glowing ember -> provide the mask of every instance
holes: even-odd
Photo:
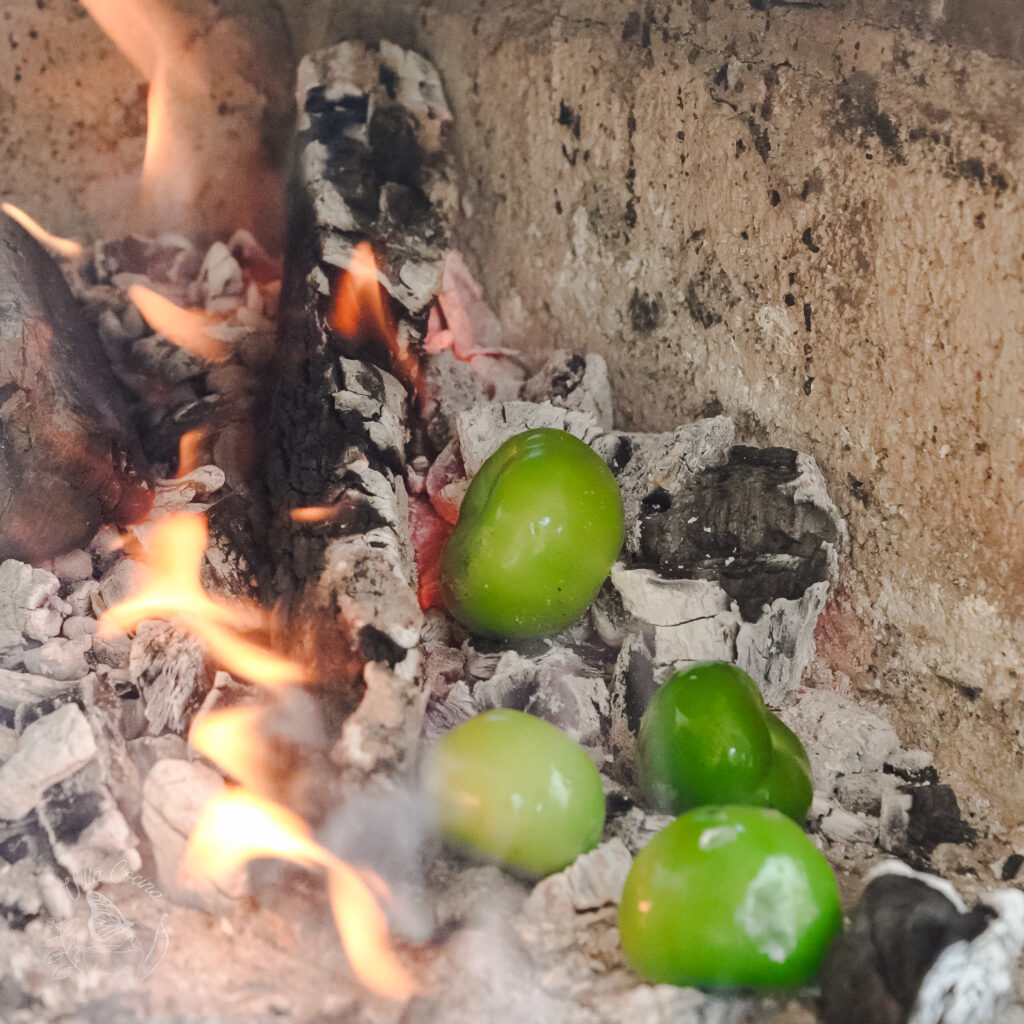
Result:
[[[157,292],[138,284],[132,284],[128,290],[128,295],[150,327],[164,335],[168,340],[207,361],[218,362],[227,359],[230,354],[225,345],[208,334],[207,329],[219,322],[219,318],[198,310],[190,310],[179,307]]]
[[[80,243],[73,240],[59,237],[47,231],[26,213],[19,208],[8,202],[2,202],[0,206],[1,211],[19,224],[45,247],[65,258],[76,259],[81,256],[83,249]]]
[[[290,511],[289,515],[292,521],[298,523],[311,523],[327,521],[336,518],[341,509],[341,502],[331,506],[311,506],[296,508]]]
[[[236,635],[230,630],[262,626],[262,615],[254,608],[214,601],[202,588],[199,574],[207,543],[207,529],[204,517],[190,513],[177,513],[166,517],[155,526],[147,538],[148,562],[141,572],[139,592],[104,612],[99,621],[98,633],[102,638],[133,630],[144,620],[155,618],[177,618],[207,646],[218,660],[234,674],[272,688],[309,680],[309,673],[303,666]]]
[[[205,433],[202,428],[195,428],[184,433],[179,442],[179,452],[178,467],[176,478],[180,478],[188,474],[200,466],[202,456],[201,449],[204,439]]]
[[[209,877],[215,882],[226,878],[247,862],[258,857],[277,857],[308,866],[321,866],[327,870],[331,902],[342,943],[354,971],[369,989],[388,998],[406,999],[416,991],[414,983],[393,952],[384,915],[370,888],[355,869],[339,860],[314,840],[308,827],[299,817],[277,804],[238,788],[229,790],[207,803],[190,838],[182,865],[184,875]]]

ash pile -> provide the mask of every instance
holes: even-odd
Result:
[[[399,47],[344,44],[302,63],[293,227],[284,272],[244,233],[201,254],[175,237],[102,243],[64,268],[78,302],[75,328],[98,338],[113,373],[90,382],[83,434],[110,420],[97,394],[117,394],[117,428],[102,433],[104,477],[81,486],[99,498],[86,523],[63,527],[96,537],[48,561],[20,549],[0,565],[0,1003],[7,1024],[125,1020],[447,1022],[532,1019],[555,1022],[814,1020],[815,993],[773,999],[641,983],[617,943],[616,908],[633,856],[672,819],[646,808],[634,784],[633,751],[640,716],[659,684],[675,670],[709,658],[735,662],[763,684],[764,698],[808,747],[816,795],[807,826],[850,897],[878,860],[893,855],[923,870],[956,870],[971,895],[1015,878],[1023,858],[962,818],[953,791],[939,780],[928,751],[905,749],[882,711],[826,685],[814,686],[814,634],[838,575],[847,533],[813,458],[790,450],[742,445],[728,417],[709,418],[657,435],[614,430],[612,385],[600,356],[556,350],[538,367],[512,349],[450,239],[459,209],[449,112],[434,68]],[[472,638],[437,605],[437,555],[471,477],[507,437],[537,426],[565,429],[592,447],[616,475],[628,528],[622,556],[584,619],[557,637],[513,644]],[[514,708],[554,723],[583,746],[601,773],[609,812],[600,846],[536,885],[438,850],[414,782],[421,753],[460,721],[494,707]],[[257,863],[218,888],[181,877],[186,842],[207,803],[235,777],[187,743],[191,729],[223,708],[273,707],[276,721],[263,768],[267,794],[303,818],[331,855],[372,867],[393,890],[388,922],[417,993],[394,1001],[367,994],[338,950],[323,892],[299,870]],[[228,673],[180,618],[152,617],[117,635],[100,635],[98,619],[136,592],[161,522],[174,514],[207,518],[196,568],[207,591],[263,604],[268,613],[251,628],[306,672],[285,700]],[[370,275],[390,296],[377,320],[346,321],[338,300],[367,238],[382,262]],[[194,312],[190,347],[148,326],[138,288],[151,288]],[[918,1011],[917,993],[938,988],[931,960],[885,1009],[898,1022]],[[951,950],[990,934],[947,891]],[[873,935],[869,888],[852,931]],[[194,454],[179,452],[180,436],[196,429]],[[124,506],[152,506],[132,525]]]

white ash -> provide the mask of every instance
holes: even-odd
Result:
[[[368,776],[378,771],[405,765],[415,749],[422,725],[428,697],[427,688],[413,684],[419,674],[419,652],[413,649],[393,670],[383,663],[370,661],[364,666],[363,675],[367,690],[357,709],[344,723],[339,740],[331,754],[332,760],[344,769]]]
[[[9,559],[0,564],[0,650],[22,646],[25,640],[45,641],[58,635],[66,608],[59,596],[60,581],[54,574],[44,569],[37,569],[13,559]]]
[[[90,667],[87,655],[92,651],[92,638],[91,631],[83,630],[83,635],[76,639],[54,638],[34,648],[27,649],[22,656],[22,663],[28,672],[53,679],[66,681],[80,679],[86,675]]]
[[[834,691],[820,690],[805,690],[796,704],[781,711],[780,717],[801,739],[810,755],[815,792],[832,793],[838,776],[881,771],[888,758],[899,748],[899,739],[894,729],[883,717],[858,704],[850,698]]]
[[[883,790],[880,801],[879,828],[879,847],[888,852],[897,853],[907,848],[909,833],[910,813],[913,803],[913,795],[891,788]]]
[[[44,566],[54,573],[62,584],[78,583],[91,578],[93,574],[93,560],[89,552],[83,549],[77,549],[59,556],[50,563]]]
[[[525,430],[543,427],[565,430],[587,443],[594,441],[603,431],[590,413],[560,409],[553,405],[518,401],[478,405],[456,415],[456,433],[466,472],[473,477],[483,463],[504,441]]]
[[[666,579],[647,568],[629,568],[620,560],[611,567],[610,581],[620,597],[624,611],[638,620],[654,626],[675,626],[729,611],[731,603],[727,595],[716,582],[704,580]]]
[[[603,431],[611,431],[613,427],[613,401],[606,361],[596,353],[580,354],[565,350],[555,350],[539,371],[522,384],[521,399],[531,402],[549,402],[553,405],[567,410],[581,412],[593,418]]]
[[[96,743],[86,717],[76,704],[66,704],[28,726],[22,733],[17,751],[0,766],[0,819],[15,820],[22,818],[37,805],[48,788],[71,775],[96,755]]]
[[[65,692],[68,688],[68,682],[29,673],[0,668],[0,707],[13,711],[21,705],[35,703],[49,699]]]

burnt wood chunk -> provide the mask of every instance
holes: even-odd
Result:
[[[145,466],[123,397],[110,368],[99,339],[76,304],[56,264],[41,246],[11,218],[0,215],[0,560],[13,558],[34,563],[87,544],[103,521],[124,524],[143,518],[152,503]]]
[[[278,376],[269,423],[265,477],[272,522],[267,538],[272,564],[261,583],[281,609],[295,655],[315,664],[328,729],[337,728],[373,688],[335,755],[342,767],[370,773],[378,765],[401,763],[418,734],[426,696],[398,700],[399,690],[422,690],[416,650],[422,628],[404,482],[407,409],[420,381],[419,347],[426,325],[426,309],[438,291],[457,199],[452,158],[442,139],[442,127],[451,119],[435,69],[419,56],[382,41],[378,47],[346,42],[305,58],[299,68],[297,102],[300,115],[280,311]],[[333,325],[334,304],[358,243],[371,242],[394,332],[363,325],[343,333]],[[367,720],[372,707],[392,724]],[[320,509],[321,513],[293,518],[295,509]],[[368,675],[362,668],[366,659],[381,667]]]

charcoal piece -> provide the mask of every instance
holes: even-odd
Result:
[[[37,805],[47,789],[77,771],[94,757],[96,750],[95,740],[85,717],[77,704],[67,704],[28,726],[22,734],[18,750],[0,766],[0,819],[12,821],[23,818]]]
[[[50,787],[46,792],[38,808],[39,819],[49,838],[54,858],[67,871],[77,878],[84,878],[87,873],[110,869],[111,865],[123,860],[131,871],[136,871],[142,864],[137,850],[138,840],[102,779],[102,773],[98,760],[93,760],[73,775]]]
[[[759,449],[736,445],[730,451],[726,465],[709,467],[697,473],[691,484],[672,496],[668,507],[662,502],[641,515],[639,556],[641,564],[655,568],[664,576],[716,580],[736,603],[745,621],[756,622],[764,607],[779,598],[798,600],[814,583],[828,583],[831,554],[841,541],[842,529],[831,505],[805,500],[795,486],[804,471],[797,452],[781,448]]]
[[[67,682],[63,682],[61,691],[38,701],[27,702],[18,706],[14,713],[14,727],[19,733],[23,733],[28,727],[42,718],[51,714],[63,706],[71,704],[77,705],[81,709],[85,709],[80,688],[76,685],[72,689]]]
[[[6,708],[13,712],[20,705],[31,704],[55,697],[69,689],[69,684],[61,680],[55,680],[30,673],[20,672],[7,669],[0,669],[0,708]]]
[[[524,383],[521,393],[522,399],[533,402],[549,402],[556,407],[582,412],[593,417],[603,430],[610,431],[613,425],[613,411],[612,396],[605,359],[596,353],[579,354],[565,350],[555,350],[539,371]]]
[[[123,525],[143,518],[152,501],[150,473],[131,423],[127,402],[109,366],[100,341],[72,297],[57,265],[38,243],[9,217],[0,216],[0,492],[6,496],[0,511],[0,557],[37,562],[87,544],[103,521]]]
[[[912,788],[911,792],[913,799],[909,813],[908,838],[911,848],[928,857],[939,843],[972,843],[977,836],[976,830],[963,820],[955,793],[950,786],[943,784],[931,784]]]
[[[970,911],[948,881],[916,872],[897,862],[888,862],[872,873],[852,914],[850,927],[836,938],[826,958],[821,975],[821,1016],[825,1024],[982,1024],[994,1020],[1012,992],[1012,970],[1024,940],[1024,893],[1006,889],[989,894]]]
[[[44,569],[34,568],[12,558],[0,563],[0,651],[19,650],[29,640],[45,641],[59,635],[66,606],[59,596],[60,581],[54,574]],[[0,682],[0,694],[4,693],[4,686]]]
[[[125,817],[133,826],[138,823],[141,810],[141,777],[128,752],[125,732],[123,726],[125,701],[117,694],[115,686],[106,676],[91,674],[82,681],[82,694],[85,714],[97,743],[97,756],[101,770],[101,776]]]
[[[49,842],[38,820],[37,814],[33,811],[20,820],[0,825],[0,858],[11,865],[26,858],[38,863],[49,857]]]
[[[212,683],[212,671],[207,665],[202,646],[192,635],[185,633],[168,623],[148,621],[139,625],[132,643],[129,667],[132,679],[142,694],[148,734],[156,735],[169,731],[183,736],[187,731],[192,715],[202,702]]]

